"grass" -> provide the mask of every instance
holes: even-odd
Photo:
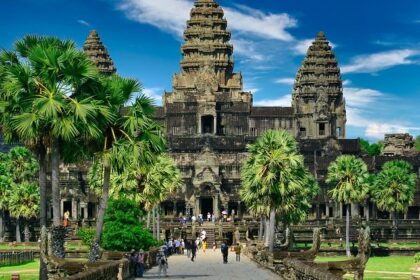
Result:
[[[415,273],[415,276],[420,277],[420,272],[416,272],[415,269],[414,257],[410,256],[388,256],[386,257],[371,257],[368,262],[366,267],[365,274],[365,279],[368,280],[391,279],[395,280],[406,279],[411,279],[411,275]],[[332,257],[320,257],[318,256],[315,261],[317,262],[338,261],[348,259],[344,256]],[[346,279],[352,279],[352,276],[348,275],[347,274]]]
[[[10,251],[17,250],[38,250],[40,246],[36,245],[31,245],[19,244],[15,246],[11,246],[7,244],[0,244],[0,250],[12,250]],[[68,243],[70,244],[65,244],[65,248],[71,250],[88,250],[88,247],[84,245],[73,243]]]
[[[0,267],[0,280],[7,280],[11,279],[12,274],[18,274],[20,275],[20,279],[27,280],[36,280],[38,279],[39,267],[39,260],[36,260],[36,261],[28,263],[21,265],[2,267]]]
[[[379,244],[375,242],[371,242],[371,246],[374,248],[378,248],[378,247],[382,248],[395,249],[412,249],[416,248],[420,249],[420,242],[409,241],[407,242],[399,242],[395,243],[381,242]],[[342,242],[332,242],[334,243],[322,242],[321,244],[321,248],[324,249],[340,249],[340,248],[344,249],[345,247],[345,243],[344,241]],[[296,247],[300,249],[308,249],[310,248],[312,244],[310,243],[296,243]],[[357,243],[354,244],[357,246]],[[351,243],[350,246],[352,245]]]

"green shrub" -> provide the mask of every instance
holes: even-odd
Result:
[[[105,217],[104,229],[102,237],[101,247],[107,250],[120,251],[128,251],[132,249],[140,249],[147,250],[152,246],[156,246],[160,243],[152,237],[152,235],[139,220],[141,213],[138,205],[133,201],[125,199],[119,199],[117,200],[110,200],[107,209]]]
[[[94,241],[95,236],[96,232],[95,228],[80,228],[78,231],[77,235],[81,238],[82,242],[82,244],[91,247]]]
[[[414,261],[415,263],[419,263],[420,261],[420,253],[416,253],[414,256]]]

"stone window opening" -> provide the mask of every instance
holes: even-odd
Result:
[[[210,115],[206,115],[201,117],[201,122],[202,134],[213,134],[214,132],[214,117]]]
[[[340,136],[341,134],[341,127],[337,127],[336,130],[336,136]]]
[[[320,136],[324,136],[325,134],[325,123],[319,123],[319,134]]]
[[[306,137],[306,128],[304,127],[300,127],[300,133],[301,137]]]

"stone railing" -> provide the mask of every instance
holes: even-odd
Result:
[[[315,267],[312,267],[296,259],[291,259],[287,258],[283,260],[284,270],[275,269],[275,271],[286,279],[307,280],[339,280],[343,278],[334,275],[326,271],[323,271]]]
[[[95,264],[97,263],[86,264],[86,270],[75,274],[68,277],[60,278],[62,279],[75,280],[93,280],[100,279],[104,280],[127,279],[132,279],[133,277],[130,271],[131,271],[129,261],[126,259],[118,261],[110,261],[105,263],[101,263]]]
[[[0,252],[0,267],[3,266],[18,265],[33,261],[34,259],[34,253],[31,251],[25,251],[23,252],[3,252],[5,253]]]

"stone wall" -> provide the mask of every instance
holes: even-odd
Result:
[[[75,280],[94,280],[98,279],[105,280],[126,279],[130,279],[129,266],[129,260],[122,260],[120,261],[113,261],[94,268],[89,269],[85,271],[75,274],[71,276],[62,278],[62,279]]]
[[[338,277],[328,272],[322,271],[316,268],[310,266],[300,261],[293,259],[285,259],[283,262],[283,269],[279,269],[276,265],[276,273],[282,276],[286,279],[309,280],[338,280],[343,278]]]

